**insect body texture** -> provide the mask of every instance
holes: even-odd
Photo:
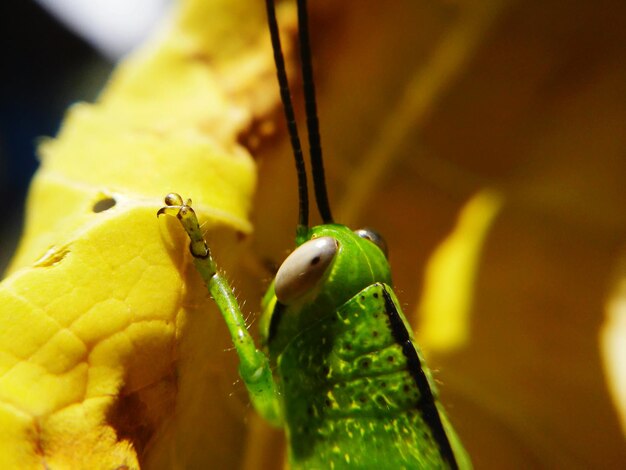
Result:
[[[410,329],[392,290],[389,266],[381,248],[344,226],[335,224],[313,227],[307,234],[306,239],[284,262],[264,299],[264,312],[262,320],[262,340],[269,352],[268,357],[256,349],[228,285],[215,266],[189,203],[182,204],[182,198],[168,196],[167,205],[161,212],[177,216],[191,238],[191,250],[196,264],[228,325],[241,361],[240,374],[258,411],[273,423],[284,426],[288,437],[290,461],[293,468],[315,469],[322,468],[471,468],[471,464],[437,400],[436,388],[415,344]]]
[[[411,332],[390,286],[391,276],[385,256],[375,244],[362,238],[344,226],[317,226],[310,231],[313,238],[330,237],[337,241],[338,249],[320,285],[313,287],[313,298],[303,303],[296,301],[287,306],[276,300],[269,302],[265,324],[269,325],[266,341],[281,384],[286,426],[289,434],[293,462],[306,462],[306,468],[322,468],[330,463],[336,468],[454,468],[457,464],[452,445],[456,436],[447,434],[447,425],[440,418],[436,389],[413,341]]]

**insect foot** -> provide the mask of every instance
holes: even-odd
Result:
[[[171,193],[165,197],[165,202],[166,206],[162,207],[157,213],[157,217],[163,215],[175,216],[180,222],[190,239],[189,249],[194,259],[209,259],[214,273],[215,271],[215,266],[212,260],[208,246],[205,241],[195,212],[191,206],[192,202],[190,198],[183,204],[183,199],[179,194]]]

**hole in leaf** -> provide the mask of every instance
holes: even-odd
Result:
[[[94,203],[92,210],[95,213],[100,213],[112,208],[116,205],[116,200],[112,197],[103,197]]]

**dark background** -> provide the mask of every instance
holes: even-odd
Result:
[[[55,136],[65,109],[75,101],[92,100],[104,83],[112,66],[81,39],[69,31],[33,1],[11,0],[0,2],[0,56],[3,62],[0,78],[0,199],[0,273],[4,270],[15,248],[22,224],[24,202],[29,182],[38,165],[36,154],[37,141],[40,136]]]

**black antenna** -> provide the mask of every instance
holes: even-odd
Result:
[[[296,166],[298,181],[299,203],[299,236],[308,226],[309,209],[308,204],[308,193],[306,172],[304,160],[292,103],[279,34],[274,2],[274,0],[266,0],[266,4],[267,14],[279,85],[281,98],[286,119]],[[316,184],[316,196],[317,194],[317,182]]]
[[[320,136],[313,76],[308,24],[307,0],[297,0],[298,14],[298,24],[301,60],[307,124],[309,147],[316,201],[319,213],[324,223],[333,223],[326,189]]]

